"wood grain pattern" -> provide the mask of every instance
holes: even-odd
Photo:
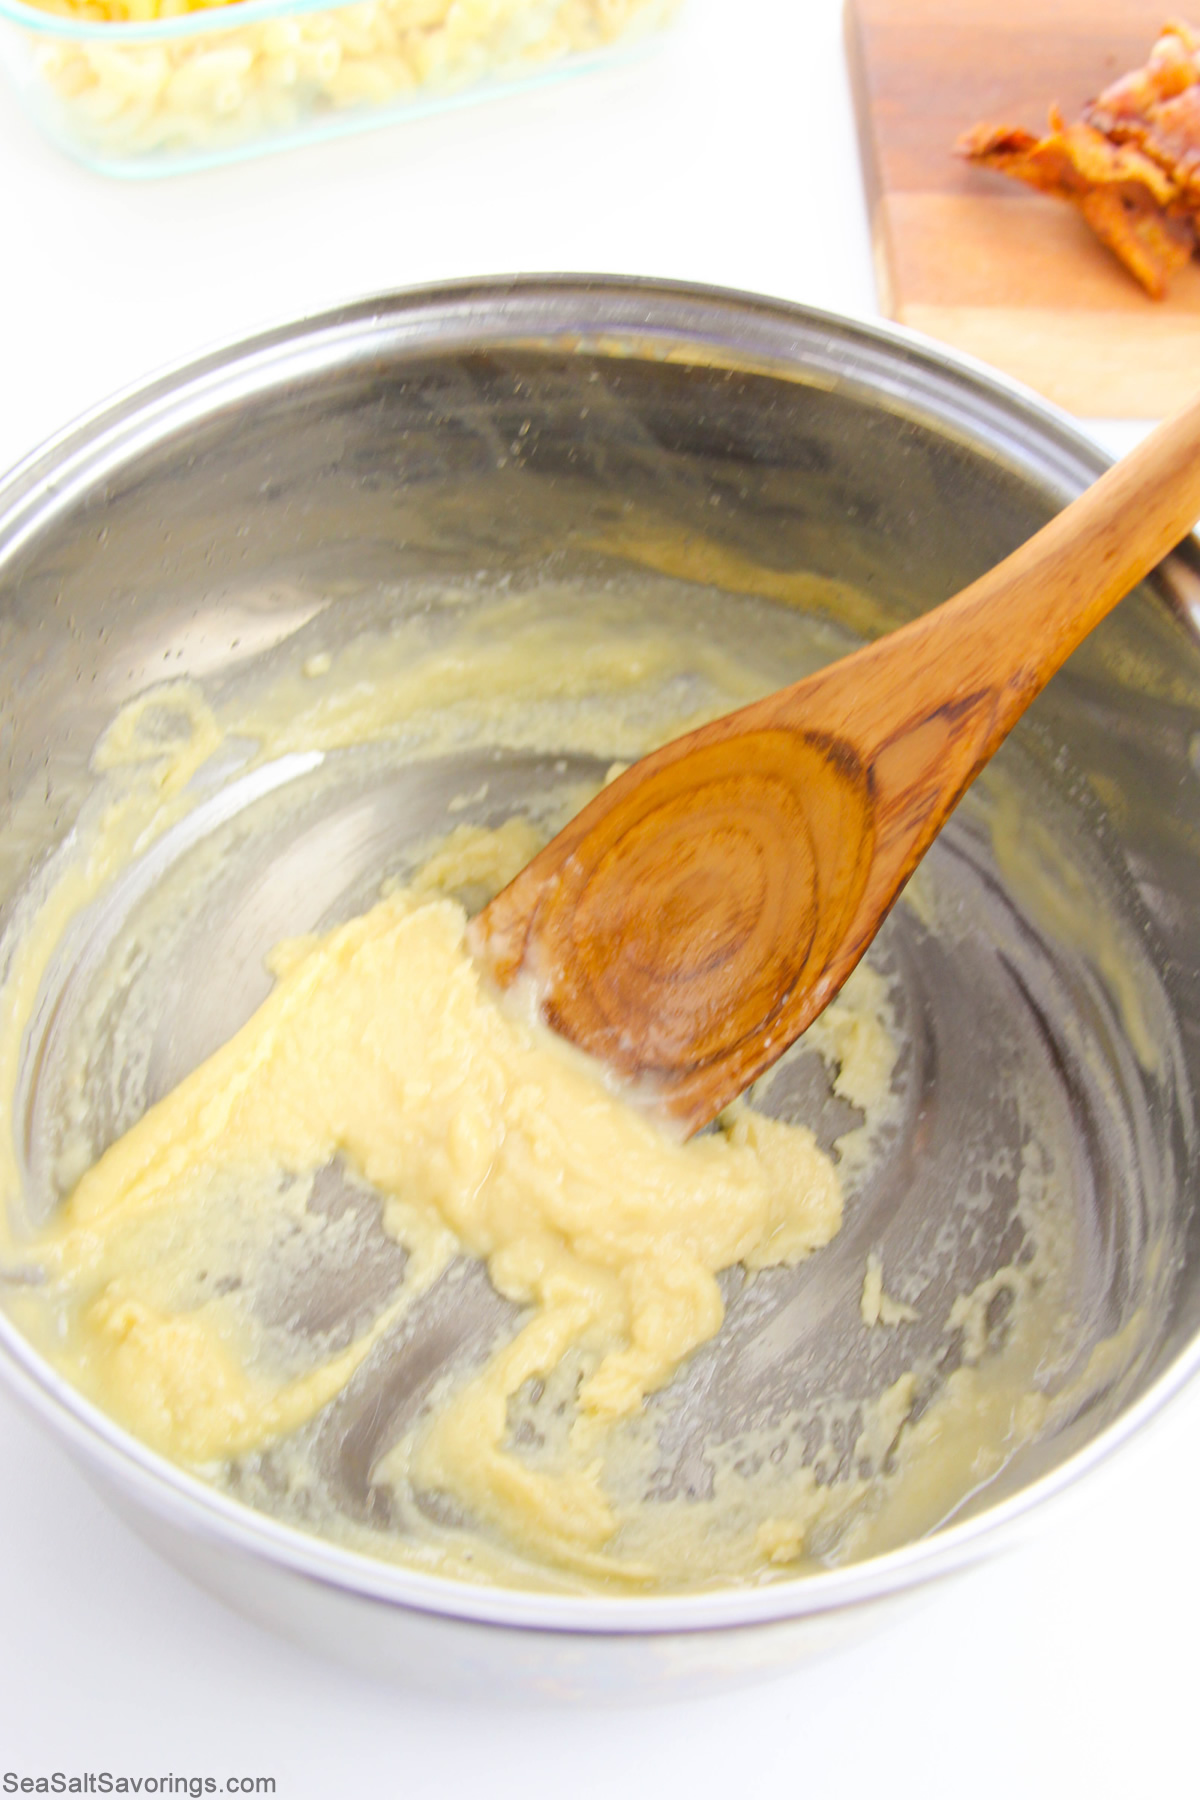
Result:
[[[870,212],[881,306],[889,316],[983,359],[1074,412],[1094,417],[1164,417],[1200,386],[1200,260],[1183,271],[1162,303],[1149,299],[1093,236],[1074,210],[954,157],[953,145],[964,129],[984,120],[1042,129],[1052,102],[1069,117],[1117,75],[1142,62],[1171,9],[1158,0],[1010,0],[1002,8],[975,0],[846,0],[847,46]]]
[[[940,607],[801,682],[697,730],[643,759],[605,788],[473,922],[470,942],[504,986],[526,971],[537,984],[543,1015],[558,1031],[632,1080],[644,1081],[689,1132],[709,1121],[780,1055],[836,993],[866,949],[902,886],[972,779],[1073,648],[1186,532],[1200,512],[1200,406],[1199,402],[1154,434],[996,569]]]

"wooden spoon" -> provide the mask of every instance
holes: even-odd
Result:
[[[790,687],[695,730],[642,759],[605,788],[473,921],[471,944],[502,986],[526,971],[537,984],[543,1016],[556,1031],[637,1083],[691,1133],[708,1122],[779,1057],[830,1001],[860,959],[910,874],[973,778],[1066,657],[1200,517],[1200,406],[1198,402],[1160,428],[999,566],[931,612]]]

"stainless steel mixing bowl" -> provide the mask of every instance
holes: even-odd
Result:
[[[462,285],[365,301],[217,352],[116,401],[35,454],[0,490],[1,923],[11,932],[22,894],[74,825],[94,783],[90,754],[118,706],[165,676],[187,675],[214,692],[418,605],[437,623],[441,592],[484,579],[557,582],[586,596],[640,560],[630,519],[682,547],[683,574],[653,573],[647,604],[753,651],[765,687],[803,670],[787,588],[801,570],[854,590],[845,618],[829,584],[826,651],[939,602],[1007,552],[1099,471],[1103,460],[1059,414],[914,338],[750,297],[655,283],[533,278]],[[147,1540],[245,1612],[322,1649],[413,1681],[597,1695],[693,1690],[826,1649],[949,1573],[999,1548],[1178,1389],[1197,1364],[1195,1089],[1200,1060],[1200,568],[1189,542],[1070,660],[1001,755],[998,772],[1059,847],[1074,876],[1049,909],[1025,906],[998,869],[984,801],[969,801],[934,851],[937,874],[964,924],[952,953],[903,907],[880,940],[906,1012],[901,1128],[833,1247],[800,1269],[727,1284],[728,1325],[672,1385],[661,1433],[674,1491],[704,1484],[704,1444],[786,1405],[808,1428],[822,1479],[842,1479],[847,1447],[821,1412],[821,1393],[878,1391],[912,1350],[863,1331],[857,1310],[865,1249],[880,1244],[893,1280],[919,1269],[929,1317],[1019,1249],[1011,1158],[1035,1126],[1052,1143],[1076,1225],[1070,1287],[1080,1365],[1105,1343],[1129,1346],[940,1529],[869,1558],[752,1588],[632,1598],[470,1588],[335,1547],[271,1501],[269,1456],[237,1472],[247,1505],[151,1455],[67,1387],[0,1313],[0,1371]],[[81,1095],[97,1148],[232,1030],[266,989],[261,952],[279,937],[351,911],[486,766],[489,819],[564,775],[551,757],[499,757],[487,746],[444,763],[357,765],[288,812],[271,798],[312,772],[304,757],[216,789],[185,831],[76,928],[31,1017],[13,1122],[34,1213],[54,1204],[55,1119]],[[444,1362],[498,1327],[504,1310],[478,1270],[466,1270],[317,1424],[312,1451],[350,1515],[386,1530],[373,1461]],[[233,819],[244,827],[213,906],[198,911],[141,981],[160,1026],[136,1070],[101,1024],[89,1066],[75,1052],[91,967],[147,890]],[[304,1299],[314,1331],[348,1315],[388,1255],[380,1243]],[[846,1122],[802,1055],[770,1100],[835,1134]],[[1095,913],[1124,943],[1118,960],[1080,923]]]

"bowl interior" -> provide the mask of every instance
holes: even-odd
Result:
[[[353,309],[218,356],[116,407],[14,477],[0,524],[0,618],[8,677],[0,707],[0,892],[10,988],[40,904],[104,798],[94,750],[122,706],[153,692],[152,730],[169,738],[191,692],[227,714],[386,653],[395,670],[464,629],[519,645],[568,621],[581,642],[620,632],[680,645],[673,681],[686,702],[715,710],[714,659],[736,662],[741,690],[766,692],[947,597],[1015,546],[1096,471],[1095,455],[1035,405],[899,340],[791,311],[661,290],[535,284]],[[864,1450],[864,1412],[912,1372],[902,1423],[911,1438],[936,1419],[958,1447],[933,1478],[901,1487],[857,1544],[831,1529],[816,1555],[874,1554],[1024,1490],[1115,1426],[1192,1347],[1197,1320],[1194,1091],[1200,1064],[1200,645],[1189,608],[1196,563],[1189,547],[1132,596],[1055,679],[961,807],[871,952],[895,1030],[894,1109],[871,1155],[847,1173],[847,1220],[832,1246],[797,1268],[723,1276],[726,1325],[651,1403],[659,1499],[705,1498],[722,1457],[779,1455],[834,1487],[888,1472],[895,1434]],[[263,957],[278,940],[343,920],[414,865],[448,821],[496,825],[521,812],[553,826],[638,738],[632,718],[569,717],[555,739],[555,698],[516,674],[511,706],[540,721],[526,742],[508,725],[442,743],[427,722],[316,753],[300,732],[264,761],[249,735],[209,760],[173,825],[61,923],[25,1022],[5,1099],[22,1189],[12,1208],[16,1235],[57,1207],[79,1169],[239,1026],[271,986]],[[394,1556],[395,1518],[377,1466],[448,1366],[469,1365],[514,1319],[477,1266],[460,1264],[422,1300],[306,1433],[310,1488],[299,1502],[270,1449],[225,1472],[233,1494],[302,1527],[337,1518],[354,1547]],[[349,1223],[317,1262],[281,1259],[259,1298],[297,1340],[337,1338],[404,1281],[404,1261],[363,1192],[331,1167],[310,1205]],[[803,1042],[762,1088],[761,1105],[842,1143],[862,1117]],[[868,1330],[861,1300],[869,1255],[910,1317]],[[953,1420],[939,1406],[963,1370],[976,1374]],[[1034,1430],[1017,1417],[1030,1393],[1044,1403]]]

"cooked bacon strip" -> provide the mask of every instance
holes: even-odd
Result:
[[[1200,225],[1200,32],[1178,20],[1165,26],[1144,67],[1119,78],[1086,106],[1083,121],[1069,125],[1051,108],[1049,133],[1040,139],[1028,131],[982,124],[959,139],[958,154],[1074,204],[1097,235],[1154,298],[1162,298],[1169,282],[1196,249]]]
[[[1064,198],[1077,206],[1093,230],[1155,299],[1163,297],[1171,276],[1187,262],[1197,243],[1192,219],[1174,211],[1180,197],[1176,184],[1156,162],[1135,146],[1114,145],[1101,132],[1083,123],[1067,126],[1052,109],[1049,135],[1039,140],[1029,131],[978,126],[959,140],[958,151],[971,160],[1021,180],[1039,191]]]
[[[1193,206],[1200,206],[1200,35],[1179,21],[1168,25],[1154,46],[1146,67],[1118,79],[1086,106],[1083,120],[1115,143],[1137,145],[1169,174]]]
[[[1168,23],[1152,48],[1146,66],[1118,78],[1085,108],[1085,121],[1117,141],[1140,141],[1150,115],[1156,107],[1175,98],[1196,82],[1199,74],[1196,58],[1200,40],[1192,29],[1180,21]]]

